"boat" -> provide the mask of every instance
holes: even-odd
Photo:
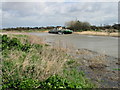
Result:
[[[74,32],[72,30],[66,29],[60,29],[54,28],[54,29],[49,31],[49,33],[60,34],[72,34]]]

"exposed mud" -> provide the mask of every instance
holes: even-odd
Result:
[[[119,59],[112,56],[104,55],[106,54],[101,54],[91,50],[85,49],[81,48],[83,49],[72,50],[72,52],[68,52],[68,54],[69,54],[75,58],[76,58],[77,62],[81,64],[77,66],[77,68],[80,72],[81,70],[85,72],[85,75],[89,78],[95,83],[100,87],[98,88],[119,88],[120,83],[119,82],[119,75],[118,75],[120,71],[119,70],[120,64],[120,60],[117,60]],[[48,41],[50,41],[46,43],[49,43],[47,44],[54,45],[55,42],[53,41],[52,43],[49,39]],[[28,32],[27,34],[25,33],[23,34],[28,35]],[[43,32],[41,35],[44,36]],[[37,35],[38,36],[41,34]],[[68,39],[67,36],[66,38]],[[19,34],[21,34],[20,32]],[[34,35],[36,35],[35,33]],[[72,38],[74,38],[73,36]],[[45,34],[46,36],[46,33]]]
[[[72,56],[77,59],[77,62],[82,63],[78,66],[77,67],[77,68],[80,72],[81,70],[85,72],[86,76],[89,78],[95,83],[100,87],[98,88],[118,88],[120,84],[119,85],[119,80],[118,82],[119,78],[118,73],[120,72],[118,68],[119,67],[118,60],[118,59],[113,57],[101,54],[98,53],[90,50],[84,49],[79,49],[75,55],[75,53],[71,53]],[[83,52],[85,53],[82,53]]]

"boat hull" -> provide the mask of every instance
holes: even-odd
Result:
[[[71,30],[58,30],[60,31],[56,30],[50,30],[49,33],[58,34],[72,34],[73,31]]]

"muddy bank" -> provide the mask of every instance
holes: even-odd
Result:
[[[119,72],[118,68],[120,65],[119,61],[118,63],[118,58],[114,58],[114,57],[103,54],[100,54],[96,52],[86,49],[78,49],[76,52],[72,53],[69,54],[71,55],[78,61],[76,62],[81,64],[79,65],[77,65],[77,69],[80,71],[84,71],[86,76],[99,86],[101,88],[118,88],[119,84],[118,79],[119,81],[119,77],[118,74],[120,71]]]
[[[118,61],[118,58],[113,57],[108,55],[98,53],[94,51],[87,49],[81,49],[81,48],[76,50],[72,50],[72,52],[68,52],[69,55],[73,56],[74,59],[75,57],[76,62],[79,63],[79,64],[76,69],[78,69],[80,71],[84,71],[86,76],[89,78],[101,88],[118,88],[118,81],[119,77],[118,74],[120,71],[118,71],[118,66],[119,68],[120,64]],[[66,38],[69,36],[60,35],[62,36],[58,36],[62,39],[64,39],[61,37],[65,37],[68,41],[70,39]],[[53,42],[48,41],[50,42],[48,43],[53,43],[54,46],[55,45],[53,40]],[[75,38],[75,36],[72,36],[70,40],[73,38]],[[22,33],[15,33],[18,34],[24,34]],[[28,35],[30,34],[27,33],[23,33]],[[55,38],[57,38],[56,36],[58,35],[54,35]],[[11,34],[13,34],[12,32]],[[79,37],[78,35],[77,37]],[[51,45],[52,45],[52,44],[49,44]],[[43,37],[43,34],[42,35]]]
[[[113,33],[101,32],[89,31],[84,31],[82,32],[74,32],[75,34],[88,35],[103,36],[109,36],[116,37],[120,37],[120,34],[118,33]]]
[[[116,33],[112,33],[102,32],[88,31],[83,31],[81,32],[72,32],[75,34],[85,35],[89,35],[102,36],[107,36],[116,37],[120,37],[120,33],[114,32]],[[0,32],[0,34],[28,34],[30,32],[24,32],[26,31],[21,32],[17,31],[3,31],[5,32]],[[38,33],[48,33],[48,31],[31,31],[32,34],[32,32],[35,33],[35,32]]]
[[[118,58],[111,56],[101,53],[98,53],[98,52],[83,48],[75,50],[77,49],[73,48],[69,50],[69,47],[67,53],[71,56],[76,60],[75,68],[79,71],[84,71],[87,78],[88,78],[94,82],[99,88],[118,88],[119,80],[118,82],[119,78],[118,73],[120,72],[118,68],[120,67],[120,62],[118,62]],[[55,45],[55,42],[49,42],[50,45]]]

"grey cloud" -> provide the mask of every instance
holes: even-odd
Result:
[[[72,3],[68,2],[58,2],[60,3],[54,2],[37,2],[39,3],[31,2],[11,2],[7,2],[2,4],[3,22],[3,27],[11,27],[16,26],[14,27],[21,26],[39,26],[56,25],[64,25],[65,22],[71,20],[75,20],[76,16],[79,20],[83,21],[87,21],[91,23],[92,24],[96,24],[98,25],[102,23],[102,24],[106,23],[111,24],[117,22],[117,14],[118,4],[116,3],[110,3],[86,2],[76,2]]]

